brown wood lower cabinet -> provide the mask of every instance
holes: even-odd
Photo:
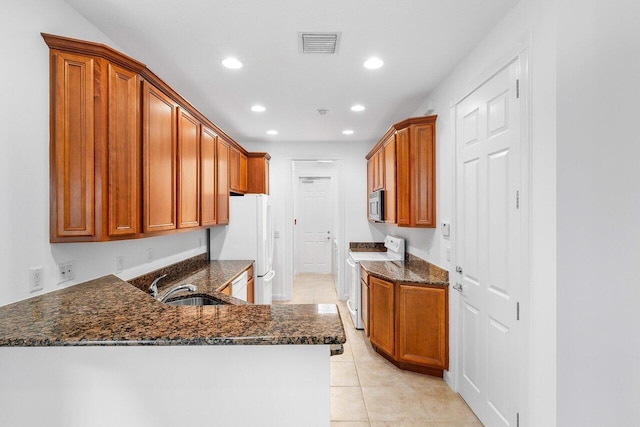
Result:
[[[368,281],[362,279],[360,284],[361,288],[361,315],[363,323],[364,330],[366,336],[370,336],[369,306],[369,296],[370,292],[369,288]]]
[[[395,353],[394,349],[395,345],[394,310],[394,284],[378,278],[371,276],[369,280],[370,300],[370,339],[372,344],[392,357]]]
[[[397,332],[396,359],[404,362],[436,367],[444,369],[448,368],[447,323],[447,296],[445,287],[439,287],[435,288],[400,284],[397,288],[398,299],[396,308]]]
[[[370,339],[375,350],[400,368],[442,377],[444,369],[448,369],[448,288],[444,286],[430,286],[421,284],[395,283],[372,276],[368,277],[368,299],[365,295],[365,285],[363,281],[363,315],[368,308]]]
[[[247,275],[248,279],[247,284],[247,302],[252,303],[256,302],[255,301],[255,284],[253,272],[254,272],[253,267],[252,265],[247,271]]]
[[[221,289],[218,289],[218,291],[228,296],[231,296],[231,285],[230,283],[226,285]]]

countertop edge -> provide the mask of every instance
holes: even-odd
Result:
[[[248,304],[215,306],[210,308],[182,307],[169,307],[155,300],[141,289],[113,275],[107,275],[102,277],[4,306],[0,308],[0,347],[42,347],[101,346],[105,347],[124,346],[273,345],[330,345],[332,355],[341,354],[347,337],[336,305],[329,313],[318,310],[318,304],[296,305],[292,304],[268,306]],[[194,277],[203,281],[210,280],[207,269],[188,272],[183,279]],[[253,261],[233,261],[240,269],[228,282],[254,263]],[[214,290],[225,284],[211,283],[208,293],[219,294]],[[211,261],[212,268],[224,261]]]

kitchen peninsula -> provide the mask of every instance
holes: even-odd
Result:
[[[227,304],[212,306],[170,306],[162,303],[131,284],[111,275],[5,306],[0,308],[0,363],[7,368],[0,389],[0,425],[11,425],[109,426],[182,425],[329,425],[329,355],[341,352],[346,338],[336,305],[277,305]],[[183,280],[195,282],[198,291],[225,300],[217,290],[232,278],[234,268],[239,273],[251,265],[252,261],[210,261],[208,266],[184,273]],[[25,411],[25,401],[31,407],[39,410]]]

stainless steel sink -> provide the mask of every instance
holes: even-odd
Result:
[[[225,305],[226,303],[222,301],[212,297],[208,296],[192,296],[184,298],[179,298],[164,302],[165,304],[173,306],[195,306],[218,305]]]

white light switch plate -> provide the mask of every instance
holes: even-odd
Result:
[[[441,226],[442,235],[445,236],[449,236],[450,234],[450,224],[448,223],[442,223]]]

